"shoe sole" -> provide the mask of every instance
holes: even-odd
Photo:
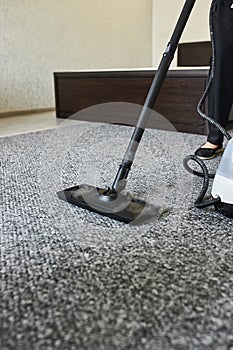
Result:
[[[215,158],[219,153],[223,153],[224,149],[225,148],[222,148],[218,150],[214,153],[214,155],[210,157],[202,157],[197,155],[198,158],[204,160],[209,160]]]

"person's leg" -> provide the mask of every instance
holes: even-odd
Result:
[[[208,115],[224,127],[226,127],[232,105],[233,95],[233,8],[231,8],[233,1],[231,0],[218,0],[216,8],[213,14],[213,25],[216,53],[215,72],[208,98]],[[223,136],[213,125],[209,125],[209,132],[207,141],[215,145],[219,145],[222,144]]]
[[[233,99],[233,10],[231,7],[233,0],[216,0],[216,6],[212,13],[213,19],[214,41],[216,53],[215,68],[214,75],[208,98],[208,115],[224,127],[226,126],[229,116]],[[209,133],[205,144],[195,152],[196,155],[203,156],[203,158],[212,158],[215,156],[215,152],[221,151],[221,147],[223,140],[223,135],[219,132],[217,128],[209,124]]]

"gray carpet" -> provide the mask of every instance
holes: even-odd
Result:
[[[131,127],[102,124],[64,124],[56,130],[33,133],[0,139],[1,165],[0,171],[1,187],[0,202],[1,250],[1,350],[54,350],[142,350],[189,350],[193,349],[233,350],[233,222],[210,209],[199,210],[192,207],[200,188],[201,180],[186,172],[181,164],[184,156],[192,153],[206,137],[167,131],[147,130],[138,151],[129,179],[127,189],[136,195],[162,207],[161,215],[145,223],[128,225],[86,211],[59,200],[55,191],[80,183],[111,185],[132,131]],[[209,169],[214,171],[220,159],[208,162]]]

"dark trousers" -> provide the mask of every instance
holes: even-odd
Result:
[[[216,6],[213,11],[213,24],[214,40],[216,52],[216,57],[215,72],[208,98],[208,112],[209,116],[218,122],[225,128],[228,120],[233,100],[233,8],[231,8],[233,0],[216,0]],[[223,139],[223,135],[213,126],[209,124],[209,132],[207,140],[212,143],[218,145],[222,143]]]

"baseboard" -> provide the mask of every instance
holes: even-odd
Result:
[[[31,109],[23,110],[12,111],[4,112],[0,112],[0,118],[3,117],[17,116],[33,114],[46,113],[55,111],[55,107],[48,107],[46,108]]]

